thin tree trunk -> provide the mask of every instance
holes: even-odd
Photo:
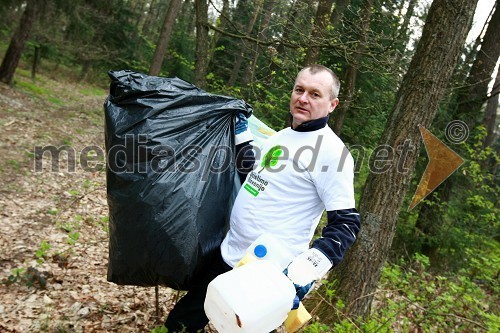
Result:
[[[484,23],[482,28],[469,52],[466,53],[463,63],[466,66],[460,66],[464,69],[460,72],[459,72],[456,79],[458,82],[462,82],[466,80],[470,72],[470,68],[469,64],[472,64],[477,55],[479,49],[482,42],[483,33],[485,32],[496,8],[495,5],[491,10],[486,21]]]
[[[305,66],[310,65],[316,63],[319,57],[320,51],[320,47],[313,45],[318,42],[322,39],[325,32],[328,24],[333,3],[333,0],[320,0],[317,8],[316,15],[312,32],[310,38],[312,42],[312,46],[308,48],[303,64]]]
[[[395,47],[398,52],[396,55],[393,63],[397,70],[403,72],[402,59],[404,58],[406,49],[407,49],[409,40],[410,32],[409,25],[414,14],[415,8],[419,0],[409,0],[407,10],[404,17],[403,22],[400,27],[395,38],[397,38]],[[400,13],[402,11],[403,5],[400,9]],[[402,6],[404,3],[402,1]]]
[[[176,19],[178,13],[181,5],[181,0],[171,0],[166,14],[163,25],[154,54],[149,71],[149,75],[157,75],[160,73],[165,54],[167,50],[169,41]]]
[[[0,81],[8,84],[12,84],[13,77],[20,60],[23,49],[32,29],[34,23],[37,17],[37,12],[39,1],[35,0],[29,0],[24,11],[19,25],[11,40],[0,67]]]
[[[253,52],[252,51],[253,57],[250,61],[248,66],[246,66],[245,74],[242,79],[242,86],[247,86],[251,81],[252,83],[255,73],[255,69],[260,53],[260,47],[258,43],[254,43]],[[266,40],[266,32],[269,26],[270,21],[272,12],[272,10],[275,6],[276,0],[268,0],[263,8],[264,14],[261,25],[259,31],[257,39],[262,40]]]
[[[80,82],[84,81],[87,77],[91,66],[91,61],[88,59],[86,59],[82,61],[82,65],[80,73],[78,78],[78,82]]]
[[[238,53],[235,60],[233,64],[233,68],[231,72],[231,75],[227,83],[228,86],[234,86],[239,75],[240,70],[244,59],[246,46],[244,40],[239,42],[241,52]],[[246,35],[250,35],[252,31],[258,16],[262,8],[263,0],[257,0],[257,2],[255,5],[254,14],[251,18],[246,27]]]
[[[146,18],[142,27],[142,31],[143,35],[148,36],[150,33],[151,27],[154,20],[154,14],[156,7],[158,4],[158,0],[151,0]]]
[[[403,22],[399,30],[400,32],[401,39],[406,42],[409,30],[408,28],[410,23],[410,21],[413,16],[415,9],[416,5],[418,4],[418,0],[409,0],[409,2],[407,10],[405,14]]]
[[[35,80],[39,65],[41,57],[41,53],[40,49],[41,49],[39,45],[35,45],[34,48],[34,53],[32,65],[31,76],[32,80]]]
[[[335,268],[329,278],[336,290],[336,296],[344,301],[346,314],[354,317],[369,315],[375,291],[394,236],[397,219],[409,187],[422,142],[418,124],[428,129],[434,117],[459,57],[477,4],[477,0],[434,0],[430,8],[421,38],[406,74],[398,91],[394,107],[379,144],[386,145],[389,155],[386,172],[369,174],[362,195],[360,206],[362,221],[362,229],[357,240],[340,265]],[[321,304],[320,309],[320,317],[328,323],[335,319],[334,312],[329,306]],[[402,172],[400,163],[404,163],[404,168],[408,172]]]
[[[493,144],[495,136],[496,120],[496,116],[499,104],[500,84],[500,70],[498,70],[496,79],[493,88],[491,92],[491,97],[489,98],[487,103],[485,115],[483,120],[483,124],[486,129],[487,134],[483,142],[483,148],[489,147]]]
[[[350,0],[335,0],[335,5],[330,17],[330,23],[332,27],[337,28],[338,25],[342,19],[343,16],[346,8],[350,5]]]
[[[347,67],[345,77],[345,88],[344,93],[345,99],[334,112],[332,117],[333,125],[333,131],[340,136],[345,116],[349,109],[355,96],[356,86],[356,81],[361,61],[362,53],[365,47],[365,43],[367,39],[367,35],[370,24],[371,18],[372,0],[365,0],[363,7],[363,11],[360,18],[361,22],[360,35],[357,44],[355,52],[352,59]]]
[[[144,1],[140,1],[140,6],[137,15],[137,19],[135,25],[135,27],[138,31],[139,29],[139,27],[144,18],[144,10],[146,5],[146,1],[142,0]]]
[[[208,60],[207,56],[208,52],[208,35],[209,29],[207,25],[208,23],[208,4],[207,0],[195,0],[196,26],[196,33],[195,78],[195,84],[199,86],[200,88],[205,89],[207,85],[206,77],[208,68]]]
[[[227,24],[229,9],[229,0],[223,0],[223,7],[216,26],[222,30],[225,30],[225,28]],[[220,32],[215,31],[213,36],[211,40],[211,43],[209,49],[209,65],[212,61],[213,57],[215,53],[215,49],[220,38],[221,34]]]
[[[482,119],[479,112],[487,97],[488,85],[492,79],[492,74],[500,55],[500,45],[498,37],[498,33],[500,30],[500,10],[497,5],[489,23],[482,42],[481,47],[477,54],[464,86],[459,92],[457,99],[458,104],[456,114],[456,118],[465,122],[471,130],[480,123]]]
[[[410,24],[410,21],[413,16],[414,11],[415,13],[415,8],[418,2],[418,0],[409,0],[408,3],[408,8],[406,11],[405,16],[403,20],[403,24],[401,24],[401,28],[398,30],[400,31],[402,36],[408,36],[408,28]]]
[[[283,30],[282,40],[285,42],[290,42],[290,37],[294,27],[297,23],[297,18],[300,11],[302,11],[309,6],[311,6],[312,2],[305,0],[295,0],[291,6],[290,11],[287,18],[286,24]],[[276,50],[276,57],[272,57],[277,59],[286,57],[285,47],[285,43],[279,43]],[[282,67],[280,63],[274,61],[271,63],[270,70],[271,73],[276,72]],[[272,74],[268,83],[271,84],[274,77]]]

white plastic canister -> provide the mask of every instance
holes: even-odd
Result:
[[[284,321],[293,304],[296,292],[292,282],[284,275],[281,268],[273,262],[268,260],[256,260],[218,276],[209,284],[204,305],[206,315],[219,333],[267,333],[281,325]]]
[[[244,257],[235,267],[238,267],[249,262],[257,259],[262,260],[270,260],[277,264],[282,270],[286,268],[293,259],[294,255],[289,249],[281,240],[270,234],[262,234],[249,246]]]

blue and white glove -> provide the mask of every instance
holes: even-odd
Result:
[[[298,303],[303,299],[312,288],[315,282],[320,279],[329,271],[332,266],[331,260],[319,250],[315,248],[311,248],[294,258],[294,259],[287,267],[284,272],[293,283],[296,289],[296,299],[294,303],[298,308]]]
[[[238,145],[245,142],[252,141],[253,137],[249,129],[247,117],[242,113],[238,113],[236,117],[235,128],[235,144]]]

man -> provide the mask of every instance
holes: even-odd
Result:
[[[291,126],[277,133],[264,142],[256,159],[256,168],[248,174],[237,197],[231,214],[229,230],[214,261],[211,271],[207,272],[206,285],[218,275],[230,270],[244,255],[249,245],[263,233],[269,233],[283,241],[296,256],[286,270],[288,277],[294,282],[299,300],[305,296],[316,280],[320,278],[341,261],[345,252],[355,240],[360,228],[359,215],[355,208],[353,182],[354,166],[353,159],[342,142],[327,125],[329,115],[338,104],[339,80],[331,70],[321,65],[312,65],[301,70],[296,79],[290,100]],[[188,333],[203,329],[208,322],[203,310],[204,294],[207,290],[205,285],[191,291],[177,304],[168,317],[166,325],[170,332],[180,331],[183,326]],[[327,211],[328,223],[322,232],[322,236],[308,248],[323,211]]]

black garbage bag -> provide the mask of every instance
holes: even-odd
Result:
[[[241,112],[249,116],[253,109],[243,101],[228,97],[210,94],[197,87],[178,78],[161,78],[124,70],[108,72],[111,79],[110,93],[105,103],[105,140],[107,156],[107,192],[109,211],[109,250],[108,281],[123,285],[153,286],[162,285],[181,290],[188,289],[208,263],[212,253],[217,250],[226,232],[229,213],[229,200],[234,184],[234,123],[236,114]]]

